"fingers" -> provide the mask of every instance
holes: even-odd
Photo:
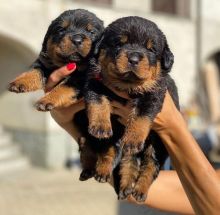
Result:
[[[67,123],[72,122],[73,116],[74,118],[75,113],[79,112],[81,110],[85,109],[85,104],[83,100],[81,99],[79,102],[68,107],[56,109],[53,109],[51,112],[51,114],[55,121],[59,124],[63,124]]]
[[[112,101],[111,102],[112,107],[113,107],[122,109],[126,106],[114,100]]]
[[[76,70],[76,64],[74,63],[69,63],[69,64],[58,69],[53,72],[49,77],[45,87],[45,92],[48,92],[49,91],[55,86],[62,80]]]

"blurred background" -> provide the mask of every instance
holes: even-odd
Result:
[[[117,18],[125,16],[136,15],[144,17],[157,23],[167,37],[171,49],[175,57],[175,62],[171,73],[178,86],[182,111],[189,127],[209,159],[217,168],[220,161],[220,148],[219,144],[220,124],[219,72],[220,64],[220,0],[214,0],[89,0],[0,0],[0,214],[10,215],[45,214],[93,214],[119,215],[130,214],[167,214],[161,212],[138,206],[118,202],[113,190],[109,185],[98,184],[92,180],[83,183],[78,181],[79,174],[78,149],[77,145],[63,130],[58,127],[49,114],[38,112],[33,108],[34,102],[43,95],[43,92],[16,95],[6,91],[7,84],[19,74],[27,69],[37,56],[41,48],[42,41],[50,22],[66,9],[84,8],[96,13],[107,25]],[[66,166],[71,163],[72,168],[67,171]]]

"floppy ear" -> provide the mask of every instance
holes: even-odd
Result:
[[[171,69],[174,62],[174,56],[167,44],[166,44],[163,51],[161,61],[161,67],[166,73],[170,72]]]
[[[97,42],[96,40],[96,43],[94,47],[94,53],[93,53],[95,56],[99,53],[100,47],[104,38],[104,34]]]

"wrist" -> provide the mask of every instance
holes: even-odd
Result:
[[[181,113],[177,110],[176,110],[171,114],[167,114],[159,115],[154,122],[153,129],[161,136],[165,136],[176,135],[183,129],[187,129],[187,126],[185,121]]]

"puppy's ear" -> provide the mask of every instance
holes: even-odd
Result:
[[[161,61],[161,67],[166,73],[170,72],[171,69],[174,62],[174,56],[169,47],[168,48],[168,44],[166,44],[163,51]]]
[[[94,55],[96,56],[99,52],[102,42],[104,39],[104,35],[97,41],[96,42],[96,43],[94,47]]]

